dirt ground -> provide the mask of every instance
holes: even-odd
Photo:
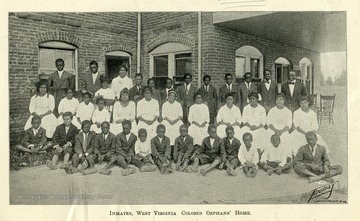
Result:
[[[122,176],[118,167],[114,167],[112,174],[108,176],[97,174],[86,176],[79,174],[69,175],[60,169],[52,171],[45,166],[39,166],[10,173],[10,204],[41,205],[54,204],[96,204],[100,205],[111,204],[121,205],[136,204],[140,205],[149,204],[216,204],[287,203],[307,203],[309,195],[315,188],[323,186],[325,183],[308,183],[307,179],[301,178],[292,171],[287,175],[275,175],[269,176],[263,171],[259,171],[257,178],[247,178],[238,168],[238,176],[234,177],[228,176],[225,171],[213,170],[205,177],[198,173],[192,174],[176,172],[173,174],[161,175],[158,170],[150,173],[142,173],[137,169],[136,173],[126,177]],[[346,90],[337,90],[337,99],[335,113],[335,126],[331,125],[325,120],[320,127],[319,133],[326,140],[331,151],[329,155],[332,164],[339,164],[343,166],[344,173],[334,178],[338,182],[334,188],[334,194],[328,199],[333,199],[337,203],[347,202],[348,171],[347,150],[347,127],[346,106]],[[331,92],[330,88],[325,88],[322,92]],[[97,169],[105,165],[98,166]]]

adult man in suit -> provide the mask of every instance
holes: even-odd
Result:
[[[55,106],[54,113],[56,117],[59,117],[58,108],[58,106],[61,100],[65,97],[66,91],[70,88],[74,90],[75,88],[75,81],[73,75],[68,72],[64,71],[65,64],[63,59],[59,58],[55,60],[55,65],[57,69],[57,71],[56,71],[50,75],[49,80],[49,89],[50,93],[54,96],[55,102]]]
[[[91,74],[86,74],[84,78],[84,80],[85,90],[91,92],[93,96],[97,90],[98,91],[101,88],[100,75],[98,72],[98,65],[97,61],[91,61],[89,65],[90,67]]]
[[[210,84],[211,80],[211,76],[209,75],[204,75],[203,78],[204,85],[199,89],[200,94],[201,93],[205,103],[206,103],[209,108],[210,118],[210,124],[214,124],[214,120],[217,114],[218,106],[218,97],[216,88]]]
[[[226,102],[226,95],[229,93],[233,93],[235,97],[234,98],[234,104],[237,105],[238,105],[239,101],[238,94],[238,88],[237,86],[233,84],[233,78],[232,74],[228,73],[226,73],[225,76],[225,85],[221,86],[219,89],[219,96],[218,96],[220,100],[220,107],[224,105]]]
[[[328,182],[333,183],[334,181],[332,177],[338,175],[342,173],[343,169],[340,165],[331,165],[324,146],[317,144],[317,137],[315,132],[311,131],[305,134],[306,138],[308,144],[301,147],[298,151],[295,158],[295,163],[294,170],[298,175],[302,176],[309,177],[309,182],[314,182],[320,180],[324,180]]]
[[[271,71],[267,69],[264,72],[264,80],[259,84],[257,88],[260,95],[262,99],[261,99],[259,103],[264,107],[267,113],[268,113],[269,110],[275,106],[275,103],[277,91],[277,84],[273,81],[271,79]]]
[[[240,102],[240,109],[242,113],[244,108],[248,103],[249,103],[249,101],[248,96],[250,92],[258,93],[257,88],[257,86],[253,83],[252,82],[252,75],[250,72],[246,72],[244,76],[244,82],[240,84],[238,94],[239,94]]]
[[[184,85],[179,86],[178,89],[178,99],[182,106],[183,110],[183,120],[184,124],[188,125],[188,114],[190,106],[194,104],[194,96],[197,91],[197,88],[191,83],[192,81],[192,76],[189,72],[184,75],[185,81]]]
[[[142,85],[143,77],[141,73],[137,73],[135,76],[135,86],[129,89],[129,100],[134,101],[136,103],[143,98],[143,88],[144,86]]]
[[[281,92],[285,94],[286,98],[285,102],[285,106],[287,107],[293,112],[299,108],[300,108],[300,101],[301,97],[305,96],[309,96],[306,88],[305,85],[300,82],[296,82],[295,77],[295,72],[291,71],[289,74],[289,81],[281,85]]]

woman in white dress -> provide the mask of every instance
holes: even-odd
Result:
[[[152,96],[152,92],[151,88],[145,86],[144,91],[144,98],[137,103],[137,117],[139,121],[138,124],[137,128],[139,129],[143,128],[147,130],[149,138],[151,139],[155,137],[156,135],[156,128],[158,124],[159,124],[158,119],[160,115],[159,110],[159,102],[151,97]]]
[[[166,136],[169,137],[170,141],[170,145],[174,145],[175,141],[175,140],[179,135],[179,129],[183,122],[181,121],[183,116],[183,112],[181,104],[177,101],[176,102],[177,97],[177,93],[175,90],[171,89],[168,93],[168,99],[162,106],[162,117],[163,119],[162,123],[166,128]]]
[[[267,126],[268,124],[267,137],[269,138],[268,143],[268,147],[272,147],[271,138],[273,134],[277,134],[281,139],[281,146],[286,149],[290,153],[287,155],[291,156],[291,146],[289,145],[290,137],[289,130],[291,129],[292,125],[292,113],[288,108],[284,106],[284,103],[286,98],[284,94],[280,93],[276,95],[276,106],[270,109],[267,116]]]
[[[116,135],[122,132],[122,122],[125,120],[129,120],[131,123],[132,128],[131,131],[135,134],[137,134],[137,128],[135,120],[136,107],[134,102],[129,100],[129,90],[125,87],[120,93],[120,100],[116,102],[115,101],[113,112],[113,122],[110,128],[111,132]]]
[[[217,116],[217,133],[220,138],[222,138],[226,137],[226,131],[225,131],[227,126],[232,126],[234,129],[234,135],[237,139],[242,140],[240,127],[241,123],[242,122],[240,109],[236,106],[234,104],[234,95],[233,93],[229,93],[225,95],[226,103],[226,104],[219,109]]]
[[[67,89],[66,93],[66,97],[61,100],[58,107],[58,112],[60,115],[57,119],[57,125],[59,125],[63,124],[63,119],[62,115],[67,112],[70,112],[75,116],[77,109],[79,105],[79,101],[75,98],[73,96],[73,90],[71,89]],[[81,126],[76,117],[73,117],[72,124],[78,128],[79,129],[81,129]]]
[[[55,101],[53,96],[48,93],[49,88],[47,80],[42,80],[36,84],[36,94],[31,98],[29,107],[29,111],[31,115],[24,126],[24,131],[32,127],[31,122],[33,116],[40,116],[41,120],[41,127],[46,130],[46,135],[48,138],[52,138],[54,132],[57,125],[56,117],[53,113],[55,106]]]
[[[258,94],[253,92],[252,92],[248,94],[248,98],[250,103],[244,107],[242,118],[244,126],[242,129],[242,134],[247,133],[247,132],[252,134],[253,138],[253,145],[261,152],[263,152],[267,146],[269,138],[268,140],[266,132],[264,128],[264,127],[266,123],[266,111],[264,107],[258,104]],[[240,141],[243,142],[242,138]]]
[[[330,150],[328,146],[324,140],[316,131],[320,128],[319,127],[316,114],[313,110],[310,109],[309,104],[309,98],[305,96],[301,98],[300,103],[300,108],[294,112],[293,122],[295,129],[291,134],[290,142],[294,156],[297,154],[298,149],[302,146],[306,145],[307,143],[305,136],[306,133],[310,131],[314,131],[316,133],[317,137],[317,143],[325,147],[328,154]]]
[[[189,131],[189,135],[193,137],[194,141],[194,145],[201,145],[204,138],[208,136],[207,130],[210,122],[209,109],[207,105],[203,104],[202,99],[203,101],[201,93],[197,92],[194,97],[196,103],[192,105],[189,110],[188,120],[190,123]]]

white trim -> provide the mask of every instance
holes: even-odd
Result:
[[[62,49],[75,50],[77,47],[73,45],[63,42],[59,41],[48,41],[46,42],[41,43],[40,42],[39,47],[45,48],[60,49]]]
[[[107,52],[105,54],[106,56],[110,56],[125,57],[131,57],[131,54],[127,52],[119,50],[115,51],[113,51]]]
[[[281,64],[285,66],[287,65],[291,65],[290,64],[289,60],[283,57],[280,57],[276,59],[274,63],[277,64]]]

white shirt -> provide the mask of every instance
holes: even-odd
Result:
[[[292,125],[292,113],[289,109],[285,107],[282,109],[278,109],[277,107],[273,107],[269,112],[267,116],[267,125],[268,125],[272,124],[276,129],[280,130],[284,128],[286,126],[290,127],[288,128],[290,129]]]
[[[103,134],[104,139],[106,140],[108,136],[109,133],[105,134]]]
[[[85,149],[87,141],[87,140],[89,133],[83,133],[84,137],[83,135],[83,150],[86,151]]]
[[[313,158],[315,156],[315,152],[318,146],[319,145],[315,144],[314,148],[310,148],[312,147],[309,145],[308,145],[310,149],[310,150],[312,153]]]
[[[238,157],[241,163],[244,164],[246,162],[250,163],[254,163],[256,166],[257,168],[257,164],[259,161],[259,157],[258,153],[257,148],[252,145],[248,152],[245,145],[244,146],[240,148],[238,153]]]
[[[265,86],[267,90],[268,91],[269,91],[271,82],[271,80],[266,81],[268,82],[265,81]]]
[[[37,134],[39,131],[40,126],[38,129],[33,128],[33,131],[34,135],[38,135]]]
[[[194,121],[200,124],[203,124],[205,121],[208,122],[210,121],[209,113],[209,109],[208,106],[202,103],[203,104],[196,104],[196,103],[192,105],[189,110],[189,114],[188,119],[190,123],[194,122]]]
[[[293,94],[293,93],[295,85],[293,84],[289,84],[289,88],[291,96],[292,98]],[[292,82],[295,83],[295,81]]]
[[[230,92],[231,92],[232,88],[232,82],[230,85],[226,84],[227,87]]]
[[[101,96],[105,99],[111,99],[111,100],[115,99],[115,94],[113,90],[109,88],[105,89],[102,88],[100,89],[99,90],[95,92],[95,97],[100,96]]]
[[[93,103],[89,102],[88,106],[87,104],[86,106],[85,102],[81,102],[78,107],[76,111],[76,116],[79,117],[81,122],[85,120],[91,120],[93,113],[95,108]]]
[[[247,89],[250,90],[251,82],[250,83],[244,82]]]
[[[242,121],[240,109],[237,106],[233,105],[230,109],[226,104],[220,108],[218,112],[217,118],[217,122],[223,121],[226,123],[235,124],[233,123],[238,122],[240,125]]]
[[[64,70],[60,71],[57,71],[59,76],[59,78],[61,78],[64,71]]]
[[[120,92],[125,88],[127,88],[129,89],[133,87],[133,83],[131,79],[127,76],[126,76],[123,78],[122,78],[119,76],[115,78],[112,81],[111,85],[111,89],[114,91],[115,95],[115,96],[119,97],[120,96]]]
[[[174,120],[178,118],[179,117],[183,117],[183,110],[181,104],[177,101],[173,101],[175,102],[171,103],[168,101],[167,101],[163,104],[162,109],[162,117],[164,118],[166,117],[170,119],[170,120]]]
[[[79,105],[79,101],[75,98],[70,99],[70,100],[65,97],[60,102],[58,108],[58,113],[61,113],[70,112],[74,115],[75,114],[77,109]]]
[[[37,115],[41,115],[44,114],[50,110],[51,111],[53,111],[55,107],[55,103],[54,98],[52,95],[45,94],[44,96],[37,96],[35,95],[31,98],[29,108],[29,112],[31,113],[35,112]]]
[[[210,144],[212,148],[214,143],[215,142],[215,138],[211,138],[210,136]]]
[[[251,125],[259,126],[260,124],[265,125],[266,123],[266,112],[264,107],[258,104],[257,107],[254,108],[249,104],[244,107],[242,119],[243,121],[243,123],[248,123]]]
[[[151,154],[151,143],[150,139],[148,139],[144,142],[140,142],[142,141],[139,139],[138,139],[135,144],[135,153],[138,154],[143,154],[141,155],[146,156],[150,154]]]
[[[287,157],[290,156],[291,156],[291,152],[286,150],[286,147],[282,146],[281,143],[280,144],[277,148],[271,145],[271,147],[265,149],[265,150],[261,158],[261,162],[266,162],[266,160],[271,161],[275,161],[279,162],[279,165],[283,167],[284,165],[287,161]]]
[[[113,114],[113,119],[115,123],[117,120],[121,120],[125,119],[131,121],[132,123],[135,119],[135,113],[136,106],[134,102],[133,101],[129,101],[128,105],[125,107],[122,106],[118,100],[114,105]]]
[[[164,138],[160,138],[158,135],[158,138],[160,142],[161,144],[163,139]]]
[[[232,144],[233,140],[233,138],[229,139],[230,138],[226,138],[228,139],[230,144]]]
[[[126,135],[125,134],[126,140],[126,141],[130,141],[129,140],[131,133],[130,133]]]
[[[93,72],[92,75],[93,84],[95,84],[97,77],[99,73],[97,72],[94,74]]]
[[[300,108],[294,112],[294,117],[293,122],[295,126],[295,127],[299,127],[306,132],[312,131],[316,131],[320,128],[319,127],[316,114],[313,110],[309,109],[308,113],[305,112]]]
[[[93,123],[101,123],[105,121],[109,122],[110,120],[110,115],[109,111],[105,108],[104,108],[100,111],[99,109],[95,109],[93,113],[92,120]]]
[[[146,101],[146,99],[144,98],[137,103],[137,117],[141,117],[140,116],[146,120],[153,120],[154,118],[159,116],[159,103],[157,100],[153,99],[149,100],[151,101]]]
[[[65,130],[66,134],[68,133],[70,126],[65,126]]]

